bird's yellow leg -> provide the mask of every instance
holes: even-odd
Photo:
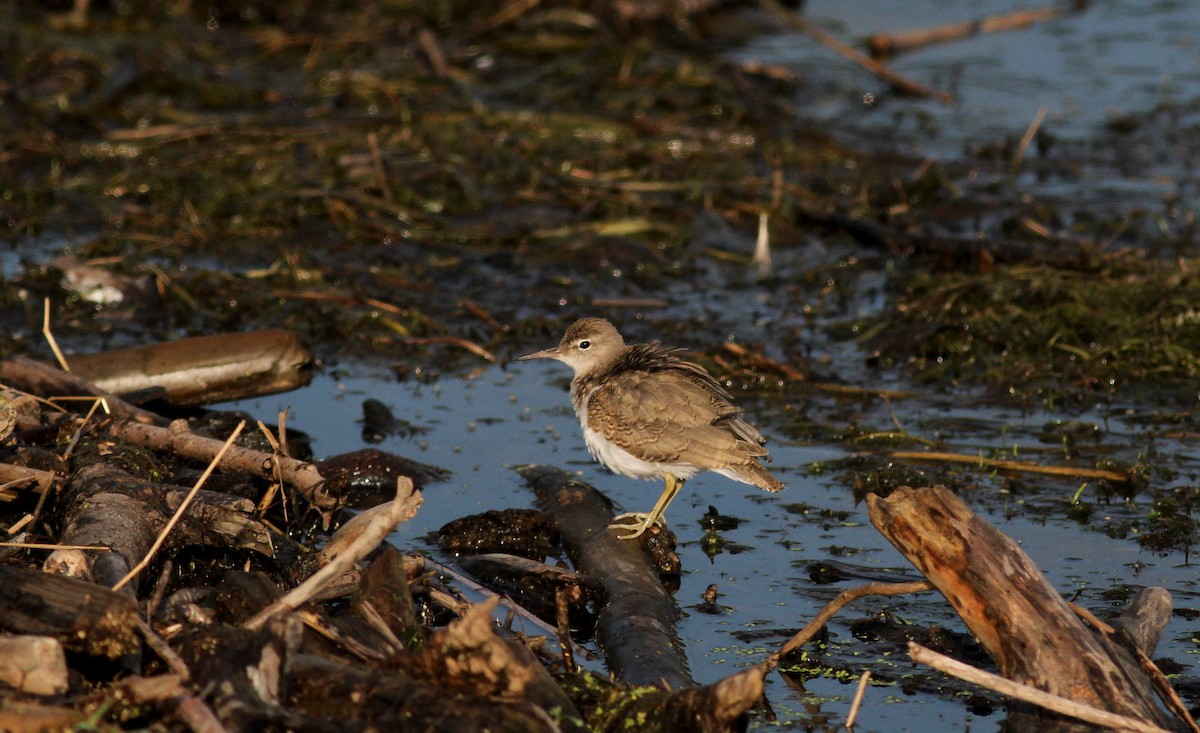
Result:
[[[631,534],[617,535],[621,539],[633,539],[642,535],[648,528],[661,521],[664,514],[670,503],[682,488],[685,482],[668,473],[665,478],[664,490],[650,513],[627,513],[617,516],[607,528],[622,530],[631,530]],[[617,520],[632,518],[633,523],[621,523]]]

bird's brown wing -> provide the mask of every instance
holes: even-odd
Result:
[[[696,381],[685,371],[672,369],[652,372],[631,371],[615,374],[591,394],[588,402],[588,427],[601,433],[611,442],[645,460],[653,462],[684,462],[703,468],[719,468],[742,464],[767,453],[760,444],[761,437],[756,430],[739,418],[737,409],[722,397]]]

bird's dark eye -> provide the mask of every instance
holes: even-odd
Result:
[[[580,350],[586,350],[590,348],[591,344],[590,340],[583,340],[579,342],[578,346]]]

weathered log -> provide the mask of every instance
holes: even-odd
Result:
[[[163,388],[166,402],[184,406],[208,404],[286,391],[307,384],[312,377],[307,368],[312,363],[312,354],[297,335],[287,331],[272,329],[257,332],[221,334],[190,338],[132,348],[68,357],[72,373],[91,381],[99,390],[118,395],[159,387]]]
[[[63,516],[61,538],[63,544],[110,547],[112,552],[94,553],[91,569],[98,583],[111,586],[121,580],[133,565],[143,558],[187,493],[186,489],[176,486],[138,480],[112,463],[95,463],[73,473],[65,487],[61,511]],[[264,526],[249,516],[255,508],[252,501],[202,489],[167,539],[168,547],[216,543],[225,546],[251,550],[267,556],[273,555],[271,536]],[[46,560],[46,567],[58,566],[79,550],[58,550]]]
[[[395,672],[346,665],[313,655],[294,655],[287,666],[289,686],[288,707],[307,716],[310,721],[327,721],[341,733],[350,725],[357,729],[392,730],[417,730],[429,733],[454,733],[485,730],[501,733],[556,733],[561,730],[543,710],[525,701],[496,701],[484,697],[451,695],[439,685],[417,681]]]
[[[953,493],[941,487],[916,490],[902,486],[885,498],[873,495],[867,497],[872,523],[941,591],[1006,678],[1105,710],[1167,728],[1173,726],[1170,717],[1158,706],[1148,680],[1136,666],[1131,666],[1088,629],[1017,544],[971,510]],[[1015,719],[1033,731],[1090,729],[1056,715],[1020,703],[1012,708]]]
[[[0,361],[0,383],[49,399],[66,397],[81,398],[104,398],[110,412],[115,416],[152,424],[165,424],[166,420],[162,416],[131,404],[110,393],[104,391],[81,377],[27,357],[17,356]]]
[[[41,494],[54,485],[56,475],[52,472],[39,470],[7,463],[0,463],[0,490],[0,501],[10,501],[16,499],[20,490],[31,490]]]
[[[544,466],[529,466],[520,472],[536,493],[538,504],[558,530],[568,555],[579,572],[600,580],[605,598],[597,616],[597,638],[603,648],[609,668],[618,679],[632,684],[664,686],[669,689],[678,689],[694,685],[674,632],[679,610],[673,598],[665,589],[653,569],[642,543],[617,539],[607,528],[613,515],[611,503],[591,487],[558,469]]]
[[[135,651],[141,645],[136,633],[137,606],[133,599],[85,581],[16,567],[0,566],[0,628],[13,633],[51,636],[57,639],[68,649],[115,659]]]
[[[313,464],[288,457],[248,449],[232,445],[221,462],[223,466],[246,471],[258,477],[270,480],[279,479],[293,486],[329,520],[333,512],[341,508],[341,501],[325,491],[324,478]],[[211,461],[223,445],[223,441],[191,433],[185,420],[173,421],[168,428],[115,419],[107,427],[108,433],[116,439],[156,451],[169,451],[184,457],[204,461]]]

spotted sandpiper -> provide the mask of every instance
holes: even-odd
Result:
[[[686,480],[706,469],[774,493],[786,487],[761,464],[767,455],[762,434],[740,417],[740,410],[730,403],[730,396],[703,367],[680,358],[678,349],[663,347],[659,343],[627,345],[612,323],[600,318],[582,318],[568,328],[558,346],[520,357],[524,359],[552,358],[569,365],[575,373],[569,391],[589,451],[597,461],[614,473],[633,478],[665,480],[665,488],[650,513],[622,513],[609,528],[628,531],[621,539],[634,539],[658,522]]]

